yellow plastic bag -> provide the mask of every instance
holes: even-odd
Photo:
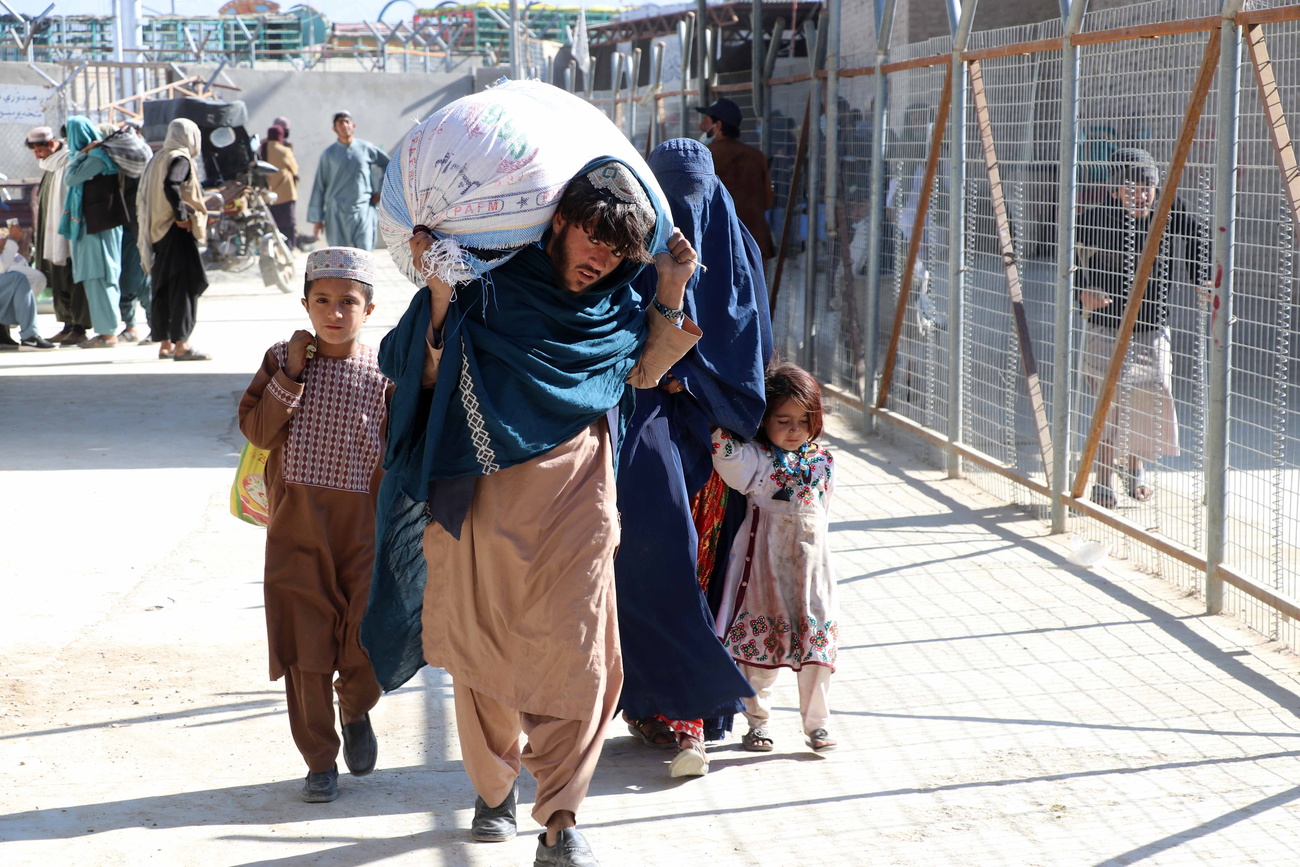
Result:
[[[269,506],[265,476],[265,468],[269,451],[255,447],[250,443],[246,443],[242,450],[234,481],[231,488],[230,507],[232,515],[246,522],[265,528],[269,522]]]

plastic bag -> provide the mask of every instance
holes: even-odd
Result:
[[[248,523],[265,528],[269,522],[269,504],[265,476],[265,466],[270,451],[256,447],[249,443],[245,443],[240,458],[231,490],[230,507],[232,515]]]
[[[665,214],[669,213],[663,193],[636,148],[600,110],[568,91],[537,81],[509,81],[486,91],[457,99],[436,112],[405,135],[386,171],[378,217],[379,227],[394,261],[407,277],[421,287],[426,282],[414,268],[407,242],[415,225],[430,227],[436,239],[429,259],[438,277],[452,286],[470,281],[509,259],[511,254],[484,258],[468,250],[513,251],[540,239],[551,222],[558,199],[568,181],[588,162],[604,155],[622,160],[643,180]]]

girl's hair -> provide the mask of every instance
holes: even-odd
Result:
[[[782,363],[769,368],[765,377],[766,408],[757,436],[760,441],[770,445],[765,432],[765,426],[774,408],[788,398],[802,406],[809,416],[810,428],[809,441],[815,441],[823,432],[824,411],[820,386],[808,372],[794,364]]]

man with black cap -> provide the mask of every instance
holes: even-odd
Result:
[[[695,108],[701,115],[699,128],[703,134],[701,138],[712,154],[716,173],[734,200],[737,216],[754,238],[764,258],[769,258],[776,253],[770,228],[764,213],[773,206],[775,199],[766,158],[761,151],[739,140],[742,117],[739,106],[732,100],[721,98],[710,106]]]

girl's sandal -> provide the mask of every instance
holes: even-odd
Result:
[[[769,752],[773,750],[774,742],[765,727],[759,727],[750,729],[742,738],[742,748],[748,751],[757,752]]]
[[[655,717],[651,717],[638,720],[629,719],[625,716],[630,733],[644,745],[656,749],[675,749],[678,745],[678,740],[676,734],[667,724]]]
[[[837,742],[829,737],[828,731],[824,728],[819,728],[808,734],[808,745],[816,752],[826,752],[834,750],[837,746]]]

